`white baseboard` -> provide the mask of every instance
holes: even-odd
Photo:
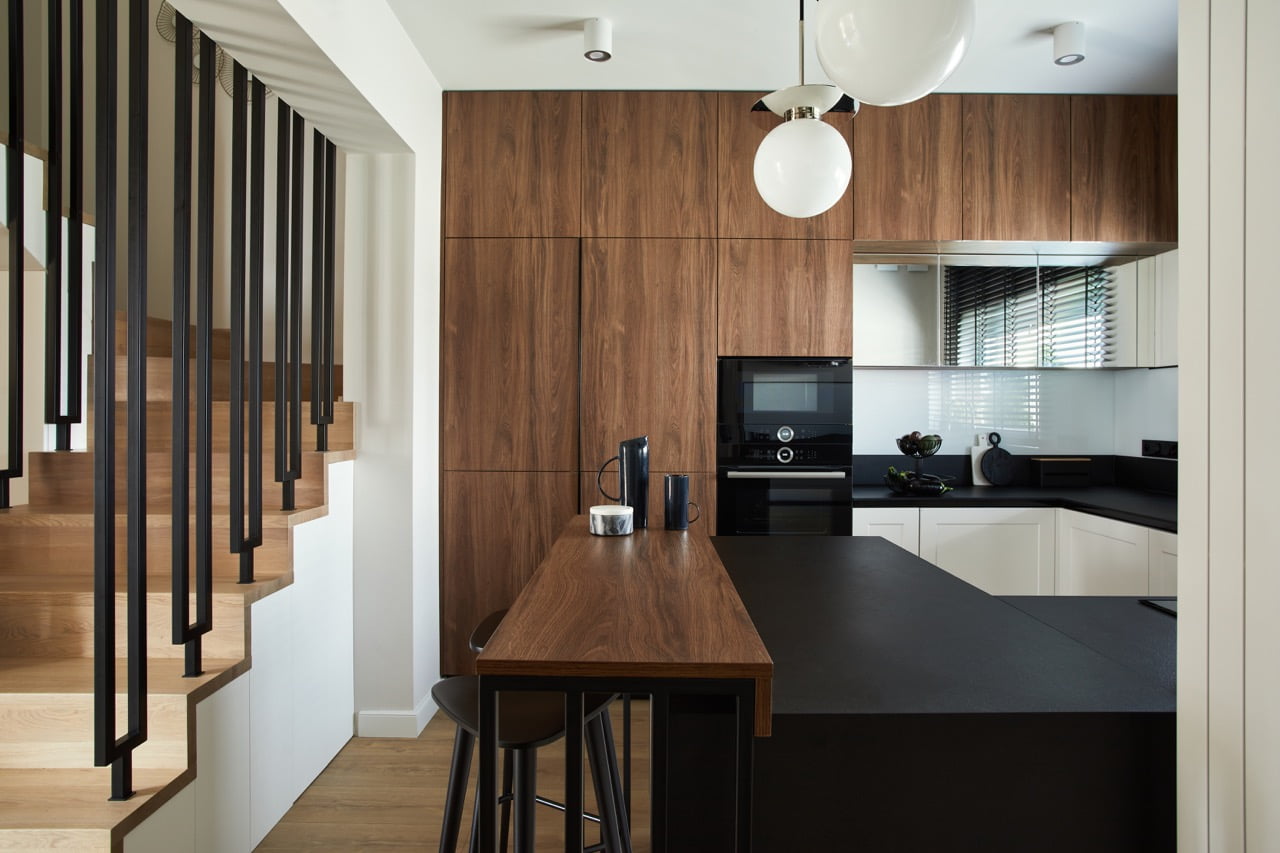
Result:
[[[356,734],[360,737],[403,738],[416,738],[438,709],[429,692],[412,711],[373,710],[357,712]]]

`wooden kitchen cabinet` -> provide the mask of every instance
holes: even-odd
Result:
[[[1176,242],[1177,234],[1177,96],[1073,95],[1071,99],[1071,241],[1091,241]]]
[[[716,339],[715,241],[670,239],[585,239],[582,246],[581,441],[580,471],[596,471],[602,462],[617,453],[618,441],[647,434],[650,442],[650,470],[689,473],[715,471]]]
[[[852,510],[852,533],[856,536],[879,536],[915,555],[919,556],[920,536],[920,509],[913,507],[859,507]]]
[[[1070,99],[1052,95],[997,95],[963,94],[963,239],[1004,241],[1025,240],[1068,241],[1072,232]]]
[[[920,509],[919,556],[992,595],[1052,595],[1055,588],[1055,562],[1056,510],[1044,508],[959,508]]]
[[[1177,534],[1162,530],[1149,529],[1148,572],[1149,595],[1177,597],[1177,559],[1178,555]]]
[[[1071,510],[1060,509],[1059,516],[1057,595],[1115,595],[1132,596],[1149,594],[1149,528]]]
[[[446,472],[442,475],[440,596],[441,604],[441,669],[444,674],[472,673],[474,657],[467,640],[478,622],[493,611],[510,606],[565,525],[579,511],[576,473],[486,472]]]
[[[863,105],[853,127],[853,237],[858,240],[899,241],[959,240],[963,236],[961,95],[934,94],[902,106],[886,108]]]
[[[446,237],[577,237],[581,228],[582,94],[577,92],[445,92],[444,97],[444,228]]]
[[[449,239],[445,243],[442,332],[441,455],[445,470],[577,471],[575,427],[578,415],[578,239],[503,239]]]
[[[716,93],[703,92],[594,92],[583,92],[583,130],[582,235],[590,237],[714,237],[716,233]]]
[[[852,352],[852,244],[847,241],[811,240],[719,240],[718,351],[721,356],[850,356]]]
[[[782,119],[769,111],[753,112],[751,108],[765,93],[734,93],[718,94],[718,236],[723,237],[744,238],[849,239],[852,234],[854,197],[848,190],[833,207],[818,216],[803,218],[788,217],[775,211],[764,202],[756,188],[754,177],[755,153],[765,136],[782,123]],[[828,113],[820,119],[836,128],[850,145],[855,119],[850,113]],[[854,190],[858,186],[855,165]]]

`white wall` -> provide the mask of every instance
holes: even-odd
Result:
[[[359,200],[359,179],[347,182],[350,230],[363,233],[364,275],[357,281],[350,246],[347,267],[347,334],[363,340],[364,353],[348,348],[344,373],[348,398],[358,401],[357,441],[360,458],[356,512],[356,697],[359,734],[414,736],[434,712],[428,691],[439,675],[439,449],[439,271],[442,90],[384,0],[354,3],[278,0],[281,5],[412,151],[409,157],[380,156],[370,161],[367,179],[380,192]],[[386,225],[379,234],[368,233],[369,221]],[[364,329],[351,329],[357,312],[364,318]]]
[[[1245,853],[1280,850],[1280,671],[1275,664],[1280,635],[1274,607],[1280,599],[1280,574],[1275,570],[1275,483],[1280,465],[1272,454],[1247,451],[1266,446],[1280,418],[1280,398],[1272,366],[1280,362],[1280,339],[1274,324],[1280,301],[1273,274],[1275,231],[1280,222],[1280,119],[1274,96],[1280,88],[1280,58],[1271,46],[1280,30],[1280,5],[1273,0],[1181,0],[1179,21],[1180,437],[1178,696],[1178,850]]]
[[[1082,370],[855,369],[853,388],[854,453],[865,454],[897,454],[895,438],[914,430],[943,436],[943,454],[964,454],[978,433],[1000,432],[1005,447],[1015,453],[1141,455],[1141,439],[1177,440],[1177,369]]]

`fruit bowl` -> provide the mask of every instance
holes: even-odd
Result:
[[[922,459],[932,456],[941,448],[942,438],[937,434],[923,435],[913,433],[896,439],[898,449],[905,455],[918,459]]]

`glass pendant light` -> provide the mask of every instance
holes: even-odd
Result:
[[[914,101],[932,92],[946,80],[962,60],[972,39],[975,16],[973,0],[825,0],[819,4],[816,44],[819,61],[831,80],[849,95],[865,103],[880,106],[894,106]]]

